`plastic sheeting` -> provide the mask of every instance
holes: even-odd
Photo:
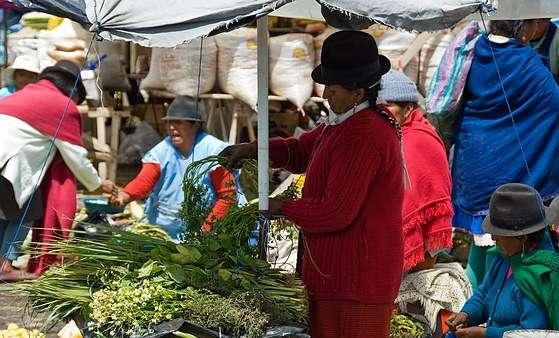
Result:
[[[409,31],[432,31],[452,27],[463,18],[476,11],[483,1],[475,0],[431,0],[427,1],[405,0],[378,1],[364,0],[295,0],[271,14],[283,17],[304,18],[319,20],[325,20],[331,25],[343,29],[365,29],[375,21],[394,27],[405,29]]]
[[[559,4],[557,0],[492,0],[492,4],[496,10],[494,14],[488,17],[490,19],[502,19],[500,20],[511,19],[517,20],[521,19],[542,18],[552,18],[559,17]]]
[[[317,0],[322,6],[322,14],[328,23],[335,27],[342,29],[364,29],[376,21],[392,27],[396,27],[411,31],[431,31],[444,29],[452,27],[465,17],[479,9],[482,2],[478,0],[431,0],[427,1],[407,0],[375,1],[365,0]]]
[[[94,30],[98,28],[100,36],[109,40],[119,39],[136,42],[146,47],[173,47],[200,37],[232,29],[268,14],[277,8],[293,0],[189,0],[167,0],[163,2],[130,0],[13,0],[16,5],[30,9],[45,12],[59,16],[66,17],[90,27]]]
[[[15,5],[68,18],[99,30],[100,36],[108,40],[121,39],[136,42],[147,47],[174,47],[199,37],[217,33],[235,28],[270,13],[293,0],[188,0],[167,0],[163,3],[151,1],[125,0],[14,0]],[[361,0],[315,0],[294,0],[296,4],[322,5],[322,14],[331,25],[343,28],[364,28],[375,21],[409,30],[436,30],[453,26],[457,22],[480,7],[480,0],[432,0],[428,1],[406,0],[379,1]]]
[[[111,40],[120,39],[138,42],[142,45],[152,47],[173,47],[196,38],[233,29],[267,14],[301,18],[324,19],[332,26],[347,29],[364,29],[375,21],[391,26],[412,31],[432,31],[452,27],[463,18],[479,10],[485,0],[431,0],[427,1],[407,0],[376,1],[366,0],[178,0],[167,0],[162,3],[143,0],[12,0],[17,6],[70,18],[87,26],[98,23],[101,37]],[[559,16],[559,8],[556,4],[557,0],[490,0],[489,4],[497,9],[494,18],[518,19]]]

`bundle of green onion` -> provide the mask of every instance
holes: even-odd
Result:
[[[295,277],[270,268],[268,264],[241,252],[235,253],[231,240],[222,236],[221,240],[194,246],[183,245],[138,234],[105,228],[107,234],[103,239],[94,241],[76,236],[69,240],[52,244],[50,253],[64,257],[64,263],[57,267],[53,267],[37,280],[18,284],[16,290],[25,292],[30,298],[32,310],[50,313],[47,325],[78,315],[93,321],[93,328],[102,335],[130,336],[130,332],[138,333],[150,328],[161,321],[174,318],[184,318],[197,324],[223,330],[232,334],[256,337],[268,326],[286,324],[305,324],[307,312],[306,293],[301,283]],[[241,294],[243,300],[260,300],[254,303],[238,301]],[[206,296],[194,296],[195,292]]]
[[[37,280],[18,284],[16,290],[28,293],[33,310],[51,313],[46,325],[78,315],[90,321],[91,328],[102,336],[121,336],[140,335],[166,319],[183,318],[201,326],[222,330],[236,336],[258,337],[269,325],[304,325],[307,317],[307,302],[306,291],[298,279],[277,269],[272,269],[268,263],[257,259],[255,248],[249,246],[248,240],[255,227],[258,210],[255,203],[239,206],[233,206],[225,217],[215,222],[210,233],[202,233],[200,229],[209,211],[206,194],[200,180],[212,169],[224,161],[221,157],[213,156],[191,164],[186,170],[183,189],[185,197],[180,216],[186,224],[185,241],[180,245],[167,240],[152,228],[140,225],[133,231],[126,232],[101,225],[101,235],[92,240],[75,231],[69,240],[51,243],[49,254],[63,256],[63,264],[53,267]],[[247,161],[242,169],[252,184],[256,185],[256,161]]]

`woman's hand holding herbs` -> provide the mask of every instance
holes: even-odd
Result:
[[[244,160],[255,159],[257,158],[257,152],[258,152],[256,143],[241,143],[243,144],[234,145],[226,147],[218,156],[227,159],[226,163],[221,164],[229,169],[240,169],[242,166]]]

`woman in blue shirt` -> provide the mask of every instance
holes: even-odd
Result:
[[[551,238],[548,226],[555,217],[553,212],[545,209],[540,195],[536,190],[526,185],[517,183],[511,183],[500,186],[491,197],[489,214],[484,221],[483,226],[485,231],[491,234],[496,243],[499,254],[493,263],[482,284],[472,297],[465,304],[461,312],[451,315],[447,322],[451,331],[455,332],[457,337],[476,337],[499,338],[507,331],[518,329],[548,329],[550,325],[549,317],[545,309],[539,306],[528,297],[519,286],[516,281],[510,265],[510,258],[516,255],[521,255],[534,250],[555,250]]]

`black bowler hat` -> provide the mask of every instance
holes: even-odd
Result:
[[[391,66],[388,58],[378,54],[378,49],[374,38],[369,34],[359,31],[339,31],[329,36],[324,42],[321,54],[321,64],[314,69],[312,73],[312,77],[315,82],[327,85],[338,84],[345,85],[357,84],[362,85],[370,85],[384,74],[389,71]]]
[[[483,223],[483,227],[486,232],[494,235],[507,236],[512,237],[526,235],[536,232],[543,229],[549,224],[555,223],[557,218],[556,210],[544,206],[542,199],[538,192],[533,187],[518,183],[509,183],[499,187],[491,196],[489,214],[485,219]]]
[[[45,74],[52,73],[57,73],[62,74],[67,77],[74,83],[77,77],[76,93],[79,97],[78,104],[80,104],[85,100],[86,96],[86,90],[83,83],[81,79],[81,70],[79,66],[72,62],[67,60],[62,60],[57,62],[54,66],[46,67],[39,75],[39,79],[42,79]]]

